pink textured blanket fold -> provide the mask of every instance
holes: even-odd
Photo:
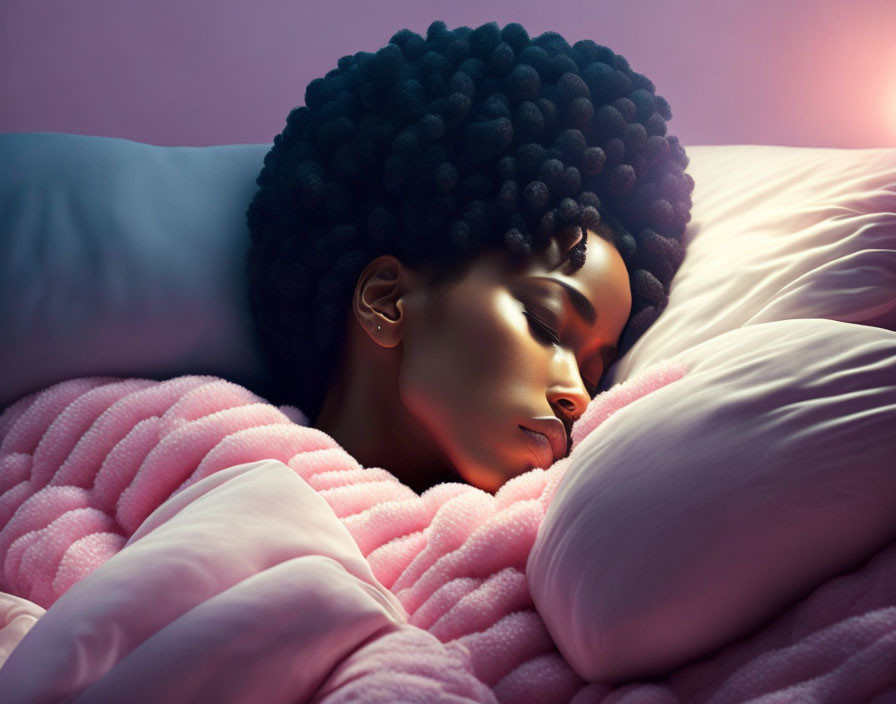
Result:
[[[382,468],[364,468],[292,406],[275,407],[240,386],[211,376],[187,376],[165,381],[96,377],[67,381],[20,400],[0,415],[0,593],[0,654],[8,658],[0,670],[3,702],[76,701],[455,702],[692,702],[864,701],[893,681],[896,656],[896,548],[887,549],[852,574],[833,579],[759,632],[657,682],[612,687],[584,682],[560,655],[531,599],[525,565],[548,506],[574,454],[547,469],[535,469],[510,481],[494,496],[463,484],[441,484],[419,496]],[[658,369],[632,385],[616,387],[596,399],[573,431],[576,445],[614,411],[684,374],[682,369]]]

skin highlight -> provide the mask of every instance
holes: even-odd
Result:
[[[535,456],[520,425],[536,417],[556,415],[568,431],[585,409],[608,365],[629,316],[632,302],[628,272],[619,253],[609,241],[589,230],[585,265],[569,272],[568,261],[555,240],[520,266],[512,264],[507,251],[481,253],[464,277],[434,299],[426,277],[387,254],[372,260],[359,276],[348,315],[348,332],[335,377],[314,427],[327,433],[365,467],[384,467],[418,493],[444,481],[462,481],[493,493],[510,478],[544,464]],[[591,303],[596,317],[589,323],[573,303],[574,297]],[[569,296],[563,283],[583,295]]]

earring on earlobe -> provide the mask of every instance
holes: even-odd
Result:
[[[379,325],[377,325],[377,330],[379,331],[381,330],[381,326]]]

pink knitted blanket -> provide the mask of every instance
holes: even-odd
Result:
[[[70,380],[19,400],[0,416],[0,641],[0,691],[8,702],[76,701],[471,702],[752,702],[815,701],[859,701],[896,662],[880,662],[879,650],[855,648],[873,630],[896,654],[896,593],[882,575],[896,567],[896,550],[885,551],[856,574],[834,580],[736,649],[682,669],[663,682],[611,686],[585,683],[560,655],[531,599],[525,566],[541,522],[579,443],[615,410],[683,376],[683,367],[659,367],[596,398],[573,431],[573,454],[549,468],[533,470],[508,482],[493,496],[461,483],[441,484],[419,496],[382,468],[363,468],[328,435],[305,426],[307,419],[293,406],[274,407],[242,387],[214,376],[186,376],[164,381],[95,377]]]

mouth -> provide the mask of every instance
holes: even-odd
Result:
[[[530,448],[541,468],[547,468],[555,462],[565,456],[567,437],[565,428],[560,420],[555,417],[551,418],[535,418],[530,422],[534,427],[519,426],[526,436]]]
[[[523,430],[526,435],[529,448],[533,453],[536,462],[536,466],[545,469],[554,463],[554,454],[548,438],[544,435],[519,426]]]

